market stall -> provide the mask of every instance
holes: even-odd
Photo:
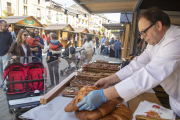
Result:
[[[46,35],[51,32],[55,32],[57,34],[58,38],[58,39],[63,45],[64,48],[67,44],[69,39],[70,40],[71,38],[72,42],[71,40],[72,44],[74,40],[74,30],[70,24],[50,24],[50,25],[43,29],[44,30]]]
[[[22,29],[26,30],[30,28],[32,30],[35,28],[40,28],[40,30],[41,31],[41,27],[42,28],[44,27],[37,19],[32,16],[8,16],[8,17],[1,19],[4,20],[5,20],[12,29],[12,31],[14,31],[17,37],[18,32]],[[40,31],[40,37],[41,36],[41,32]]]
[[[70,75],[60,83],[41,98],[41,103],[44,104],[48,104],[49,102],[52,104],[54,103],[49,101],[53,100],[54,98],[58,99],[57,98],[56,96],[60,96],[58,95],[61,94],[61,99],[62,100],[66,98],[68,102],[63,101],[65,102],[63,103],[67,105],[69,101],[66,97],[70,95],[72,96],[70,97],[75,96],[75,94],[73,94],[78,92],[74,92],[80,90],[76,87],[86,85],[86,83],[90,85],[93,84],[99,79],[110,75],[117,71],[119,69],[113,68],[112,66],[116,67],[115,66],[115,65],[119,66],[120,63],[113,63],[106,61],[100,60],[99,62],[98,60],[93,63],[90,63],[95,65],[95,64],[105,64],[110,66],[106,69],[104,69],[103,74],[98,72],[103,70],[102,65],[101,66],[101,68],[95,68],[89,67],[90,64],[88,64],[88,66],[84,66],[82,68],[83,71],[81,71],[75,72]],[[159,104],[157,105],[161,105],[161,104],[154,93],[149,92],[140,95],[131,100],[127,103],[128,108],[134,113],[138,106],[140,102],[144,101],[145,100],[151,102]],[[73,112],[69,118],[69,120],[73,119],[77,119],[74,115],[75,114]],[[121,99],[117,99],[121,102],[123,101]],[[70,92],[69,94],[68,91],[73,91],[73,93]],[[64,112],[63,114],[66,114],[68,113]],[[62,97],[63,95],[65,98],[63,98]],[[89,73],[90,71],[91,73],[91,74]],[[61,109],[64,110],[64,108]],[[68,112],[69,116],[70,114]],[[64,116],[68,117],[66,115]],[[65,110],[66,112],[66,107]],[[124,104],[126,104],[125,102]],[[87,82],[88,81],[90,82]]]
[[[85,34],[86,36],[88,32],[89,33],[88,29],[86,28],[74,28],[75,32],[75,34],[77,34],[79,36],[78,45],[80,47],[84,44],[83,42],[83,38]]]

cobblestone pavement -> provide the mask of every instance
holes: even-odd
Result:
[[[6,97],[4,93],[2,88],[0,88],[0,120],[14,120],[14,116],[13,114],[9,114],[7,102]],[[96,60],[104,60],[109,61],[120,62],[120,59],[116,59],[111,57],[100,55],[97,54],[98,50],[98,47],[96,50],[96,55],[94,55],[92,59],[93,61]],[[66,60],[65,59],[61,59],[61,62],[59,64],[59,68],[60,70],[65,68],[68,67],[68,64]],[[67,76],[68,75],[62,75],[64,76],[60,76],[60,82],[64,80]],[[46,67],[47,65],[45,59],[44,58],[43,62]],[[48,82],[47,84],[49,84]]]

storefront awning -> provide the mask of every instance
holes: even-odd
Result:
[[[125,31],[120,31],[116,32],[110,32],[116,37],[120,37],[123,33]]]
[[[106,29],[111,30],[124,30],[125,28],[125,24],[102,24],[102,27],[103,25]]]
[[[51,24],[45,28],[43,29],[46,30],[56,30],[69,31],[74,31],[74,30],[70,24]]]
[[[142,0],[74,0],[74,2],[75,2],[85,10],[89,13],[91,14],[94,13],[119,13],[132,12],[136,11],[139,7],[140,3],[141,5]]]
[[[89,29],[88,29],[90,34],[96,34],[95,30]]]
[[[22,26],[35,27],[44,27],[39,21],[32,16],[8,16],[8,17],[1,19],[4,20],[9,24],[14,24]]]
[[[86,28],[74,28],[75,33],[89,33],[88,29]]]

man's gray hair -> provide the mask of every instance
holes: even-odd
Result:
[[[4,20],[0,20],[0,24],[2,24],[2,22],[8,23]]]

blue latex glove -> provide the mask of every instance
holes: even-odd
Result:
[[[77,104],[77,107],[81,107],[79,109],[79,111],[83,110],[87,110],[91,111],[97,108],[103,103],[108,101],[106,97],[104,96],[103,89],[99,90],[91,91],[82,101]]]

